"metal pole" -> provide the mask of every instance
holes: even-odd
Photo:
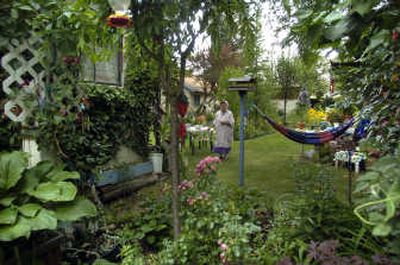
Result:
[[[244,138],[245,134],[244,130],[244,126],[245,106],[245,99],[246,93],[245,91],[241,91],[239,92],[240,100],[240,155],[239,159],[240,163],[240,173],[239,186],[244,186]]]

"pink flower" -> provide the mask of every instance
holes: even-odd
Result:
[[[207,200],[209,198],[209,194],[206,192],[202,192],[199,198],[199,199],[203,200]]]
[[[226,258],[225,253],[220,253],[219,258],[220,256],[220,259],[223,264],[227,264],[227,256]]]
[[[214,162],[219,163],[221,162],[221,159],[218,157],[216,156],[213,158]]]
[[[195,204],[196,200],[195,198],[191,197],[190,196],[187,200],[187,203],[191,206],[193,206]]]
[[[226,251],[228,248],[228,246],[224,243],[223,242],[220,246],[220,247],[222,251]]]
[[[190,189],[194,187],[194,185],[193,181],[189,181],[185,180],[178,186],[179,190],[183,190],[182,191]]]
[[[215,157],[207,156],[197,164],[195,171],[196,175],[199,176],[204,173],[210,173],[210,168],[214,173],[217,169],[217,168],[216,164],[221,162],[221,160],[217,157]]]

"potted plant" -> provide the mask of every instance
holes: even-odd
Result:
[[[152,146],[151,151],[149,155],[149,158],[153,165],[153,173],[156,174],[161,174],[163,171],[163,153],[160,146]]]

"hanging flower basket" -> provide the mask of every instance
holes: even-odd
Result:
[[[186,115],[188,108],[188,104],[185,102],[178,102],[177,106],[178,108],[178,112],[181,117],[184,117]]]
[[[129,15],[121,14],[113,14],[107,17],[107,23],[110,27],[119,28],[127,28],[133,25],[133,21],[131,19]]]

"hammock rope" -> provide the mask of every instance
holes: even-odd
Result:
[[[343,134],[354,124],[355,120],[354,117],[340,126],[328,129],[324,131],[318,132],[303,132],[290,129],[276,122],[269,117],[260,110],[257,106],[253,104],[253,108],[255,108],[258,113],[276,130],[289,139],[296,142],[303,144],[318,145],[323,144],[335,139]]]

